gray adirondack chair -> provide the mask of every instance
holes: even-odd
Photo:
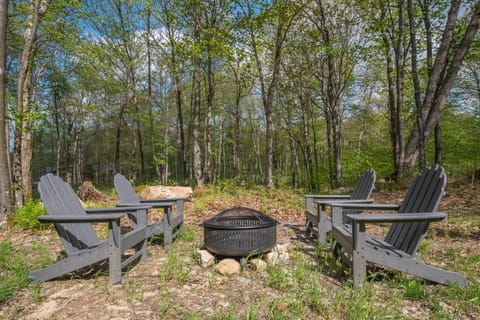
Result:
[[[141,206],[126,208],[108,208],[85,210],[72,188],[60,178],[50,173],[42,176],[38,187],[41,199],[49,215],[37,217],[40,223],[53,223],[63,245],[67,257],[48,267],[30,272],[29,277],[35,282],[47,281],[108,259],[110,283],[115,284],[121,282],[121,270],[128,265],[136,261],[143,261],[147,258],[146,235],[146,217],[147,206]],[[120,219],[128,212],[137,215],[137,224],[135,228],[125,234],[121,234],[120,225]],[[99,239],[92,226],[93,222],[108,222],[108,239],[104,240]],[[134,253],[127,255],[122,254],[128,249],[133,249]]]
[[[352,204],[332,203],[332,236],[341,246],[340,256],[353,270],[353,283],[356,288],[365,281],[367,262],[394,269],[420,277],[438,283],[445,284],[454,283],[463,287],[467,285],[465,277],[458,273],[444,270],[428,265],[417,256],[417,252],[430,222],[445,220],[448,214],[441,212],[436,212],[443,194],[447,179],[444,169],[438,164],[424,170],[415,179],[408,190],[403,201],[398,205],[366,204]],[[343,223],[341,211],[346,209],[361,210],[395,210],[399,213],[367,214],[348,214],[352,222],[348,226]],[[381,223],[391,223],[389,230],[384,238],[368,234],[366,230],[366,224],[379,224]]]
[[[306,216],[306,232],[309,237],[316,233],[318,241],[320,245],[325,244],[327,240],[327,235],[332,229],[332,223],[326,212],[325,204],[330,202],[355,203],[371,203],[374,201],[369,198],[374,188],[376,178],[376,174],[373,169],[369,169],[361,176],[355,185],[350,195],[318,195],[310,194],[304,195],[306,208],[305,212]],[[357,210],[344,210],[344,222],[348,224],[347,214],[354,214],[360,212]],[[313,208],[316,204],[317,209]]]
[[[153,208],[163,208],[164,212],[164,216],[162,220],[149,222],[147,229],[147,237],[150,237],[163,234],[164,236],[164,247],[167,248],[171,246],[174,238],[182,228],[184,219],[184,202],[186,198],[182,197],[163,199],[144,200],[139,198],[130,182],[121,174],[116,174],[114,178],[114,183],[117,194],[120,200],[118,206],[122,206],[126,207],[131,206],[147,205]],[[173,212],[173,208],[174,204],[176,208],[175,215]]]

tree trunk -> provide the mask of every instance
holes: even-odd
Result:
[[[240,169],[241,165],[240,156],[240,123],[241,111],[240,107],[241,91],[241,87],[240,78],[237,71],[234,67],[234,72],[236,87],[235,99],[234,112],[234,117],[233,150],[233,178],[237,181],[237,185],[240,181]]]
[[[181,86],[180,77],[177,70],[173,75],[174,81],[175,93],[177,112],[177,120],[176,124],[177,138],[177,162],[176,169],[177,179],[180,185],[185,185],[186,173],[185,146],[185,135],[184,131],[183,110],[182,95],[183,95]]]
[[[157,152],[155,144],[154,118],[153,113],[152,81],[152,70],[151,37],[151,11],[149,6],[147,9],[146,24],[147,32],[146,39],[147,61],[147,89],[149,124],[150,145],[152,152],[152,158],[155,171],[159,183],[165,184],[165,179],[157,156]]]
[[[264,183],[267,188],[273,187],[273,121],[272,117],[273,113],[273,101],[276,89],[280,71],[280,66],[283,46],[288,32],[296,15],[299,11],[290,14],[289,16],[287,12],[282,12],[277,18],[275,32],[272,67],[270,78],[270,81],[267,88],[264,69],[261,62],[260,55],[257,45],[257,40],[253,25],[250,25],[249,34],[260,82],[266,125],[266,147],[265,176]]]
[[[342,134],[341,114],[339,106],[336,106],[337,111],[334,113],[333,126],[333,140],[334,162],[334,166],[335,164],[334,170],[335,186],[338,187],[343,186],[342,160],[342,148],[341,144]]]
[[[6,59],[7,54],[6,49],[8,15],[8,0],[0,0],[0,225],[4,224],[8,216],[10,216],[13,212],[13,202],[10,177],[9,158],[10,153],[8,147],[7,140],[8,124],[6,116],[7,105],[6,102]]]
[[[24,202],[32,197],[32,180],[31,173],[32,149],[32,135],[31,131],[32,127],[32,118],[29,116],[32,112],[31,107],[32,103],[30,100],[31,85],[32,77],[31,68],[28,69],[24,83],[22,103],[23,113],[21,121],[21,131],[15,137],[20,139],[20,153],[16,154],[22,157],[16,161],[17,165],[20,164],[20,171],[21,179],[16,181],[20,183],[21,192],[17,198],[17,206],[22,207]]]
[[[140,118],[140,108],[139,108],[136,96],[134,96],[134,106],[136,114],[135,120],[136,138],[138,142],[138,148],[140,156],[140,181],[144,182],[145,176],[145,163],[144,146],[141,128],[142,126]],[[132,90],[136,91],[135,90],[135,83],[132,89]]]
[[[17,82],[17,99],[16,114],[19,118],[15,125],[14,148],[14,161],[13,165],[14,177],[14,182],[16,186],[15,195],[16,205],[19,207],[23,206],[25,200],[31,197],[31,120],[30,116],[31,110],[30,95],[32,71],[35,47],[36,34],[41,17],[47,8],[47,1],[43,0],[31,0],[29,4],[30,10],[27,19],[23,42],[23,48]]]
[[[176,123],[176,161],[175,172],[177,181],[180,185],[184,185],[186,181],[187,171],[185,139],[183,112],[183,91],[181,77],[182,79],[182,73],[180,69],[181,61],[180,49],[175,36],[178,29],[176,23],[177,21],[178,9],[175,1],[158,1],[161,7],[158,13],[163,17],[163,23],[166,29],[166,35],[169,48],[170,48],[168,56],[169,61],[168,70],[171,75],[174,88],[175,100],[177,116]]]
[[[438,164],[442,164],[442,133],[440,121],[435,128],[435,163]]]
[[[352,48],[348,45],[344,45],[344,42],[349,42],[350,40],[345,41],[346,35],[336,33],[336,27],[333,23],[329,21],[329,12],[326,12],[323,1],[317,0],[316,4],[318,8],[317,19],[311,19],[320,33],[322,43],[325,48],[325,55],[321,70],[321,74],[316,76],[321,85],[322,96],[327,123],[328,137],[329,165],[330,171],[331,185],[337,187],[343,184],[342,153],[342,114],[340,106],[340,100],[348,83],[349,75],[353,69],[352,63],[348,61],[348,53]]]
[[[404,104],[403,96],[404,78],[404,36],[405,23],[404,18],[405,14],[403,1],[398,1],[398,34],[395,49],[395,67],[396,71],[395,76],[395,84],[396,88],[395,92],[396,96],[395,110],[396,116],[395,118],[396,122],[396,150],[398,150],[397,158],[396,179],[399,179],[404,173],[405,161],[404,138],[403,104]]]
[[[200,143],[200,123],[201,101],[200,74],[200,58],[197,53],[194,53],[193,62],[193,73],[192,77],[193,85],[193,135],[192,139],[193,149],[193,173],[196,187],[201,187],[204,183],[204,179],[202,167],[202,163]],[[200,35],[201,31],[200,18],[200,7],[197,5],[193,7],[194,13],[194,45],[197,46],[200,44]]]
[[[315,178],[313,172],[313,166],[312,153],[310,141],[310,130],[308,118],[312,116],[308,111],[308,100],[302,92],[299,97],[301,102],[301,119],[303,127],[303,142],[305,146],[305,151],[304,153],[306,176],[307,174],[308,188],[311,192],[315,187]]]
[[[120,157],[121,135],[123,124],[123,116],[126,102],[124,102],[121,106],[119,111],[118,120],[116,131],[115,146],[114,163],[114,167],[116,172],[121,172],[120,163]]]
[[[389,114],[390,134],[390,138],[392,149],[392,158],[393,166],[394,170],[393,175],[395,178],[399,174],[398,169],[399,165],[397,161],[399,153],[397,142],[397,133],[398,131],[396,127],[397,121],[396,122],[395,101],[395,96],[394,77],[393,72],[394,70],[392,57],[391,52],[391,43],[387,35],[383,32],[383,39],[385,46],[386,65],[386,69],[388,92],[388,108]]]
[[[206,105],[207,109],[205,123],[205,150],[204,173],[204,182],[208,183],[212,182],[213,175],[212,158],[212,139],[211,135],[212,117],[213,102],[215,94],[215,79],[214,62],[209,47],[207,54],[207,90]]]
[[[474,39],[480,24],[480,2],[476,3],[468,26],[458,46],[453,49],[453,35],[455,31],[456,22],[460,4],[458,0],[453,0],[448,16],[442,41],[437,52],[436,59],[429,77],[427,88],[422,106],[425,138],[429,138],[439,123],[441,114],[445,107],[447,100],[449,94],[462,63]],[[412,172],[418,156],[418,151],[419,135],[417,130],[412,130],[405,150],[406,166],[407,172]],[[449,52],[453,50],[451,57],[452,58],[448,59]]]
[[[331,113],[329,112],[325,109],[324,113],[325,115],[326,124],[327,144],[328,163],[329,175],[329,181],[330,187],[334,187],[335,183],[334,178],[334,170],[333,149],[332,127],[332,122]]]
[[[408,0],[408,8],[409,28],[410,34],[411,56],[411,67],[413,80],[414,92],[414,98],[416,113],[416,122],[417,128],[419,135],[419,167],[420,171],[424,170],[426,166],[425,151],[425,147],[424,132],[422,115],[423,115],[422,111],[420,87],[420,83],[418,75],[417,66],[417,53],[416,30],[415,18],[414,13],[413,0]]]

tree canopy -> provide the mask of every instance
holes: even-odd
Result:
[[[0,79],[4,87],[0,86],[0,154],[0,190],[2,194],[1,221],[12,210],[8,203],[19,206],[32,195],[32,185],[44,172],[53,171],[75,185],[87,180],[111,186],[114,173],[120,172],[138,181],[197,185],[231,179],[238,183],[258,183],[268,186],[285,185],[312,190],[350,184],[365,168],[374,167],[379,176],[398,179],[434,162],[440,162],[451,172],[468,177],[480,169],[480,157],[478,127],[480,119],[479,41],[480,1],[314,0],[292,1],[239,0],[57,1],[36,0],[4,2],[0,6],[1,21],[0,28]]]

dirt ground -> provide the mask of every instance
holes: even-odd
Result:
[[[273,305],[281,310],[281,303],[288,303],[282,298],[282,292],[272,286],[266,285],[264,277],[251,270],[245,270],[240,275],[226,276],[219,275],[211,268],[202,268],[196,260],[196,250],[202,247],[203,231],[199,224],[205,219],[226,208],[228,204],[221,201],[210,203],[204,214],[194,214],[195,196],[187,203],[184,220],[191,236],[178,239],[167,254],[160,243],[150,243],[147,262],[136,265],[122,275],[122,285],[109,286],[108,274],[98,272],[103,268],[98,266],[74,275],[39,284],[32,284],[18,292],[9,300],[0,305],[0,319],[194,319],[215,318],[227,314],[235,318],[246,319],[249,312],[257,314],[255,319],[272,318],[269,309]],[[278,243],[291,243],[293,247],[309,252],[315,251],[315,242],[304,238],[304,214],[301,206],[291,209],[286,209],[280,203],[268,209],[270,214],[282,223],[277,227]],[[478,222],[468,226],[458,224],[434,228],[438,238],[434,245],[462,251],[462,254],[480,254],[480,226]],[[467,213],[480,219],[480,201],[479,192],[470,192],[468,188],[451,184],[439,210],[448,210],[456,219]],[[15,246],[28,246],[41,243],[54,258],[62,249],[56,233],[52,230],[42,234],[29,233],[7,230],[0,234],[2,238],[10,237]],[[323,281],[322,291],[326,293],[346,290],[342,280],[324,273],[319,273],[314,281]],[[420,303],[412,302],[402,306],[405,310],[407,317],[422,319],[432,317],[425,312]],[[383,191],[374,192],[374,198],[378,201],[393,203],[402,199],[403,191]],[[250,199],[243,205],[259,209],[258,199]],[[299,318],[323,318],[311,310]],[[448,239],[441,236],[447,231],[450,235]],[[455,234],[463,235],[455,238]]]

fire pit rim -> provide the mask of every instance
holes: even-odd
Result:
[[[231,208],[222,211],[216,215],[204,221],[200,226],[205,227],[211,229],[232,230],[253,229],[268,228],[279,224],[279,222],[266,214],[257,210],[250,208],[239,206]],[[255,225],[247,225],[243,226],[239,225],[230,225],[226,226],[219,223],[223,220],[240,220],[252,217],[256,218],[262,223]],[[231,212],[240,211],[238,210],[247,211],[253,214],[251,215],[242,215],[226,216]]]

